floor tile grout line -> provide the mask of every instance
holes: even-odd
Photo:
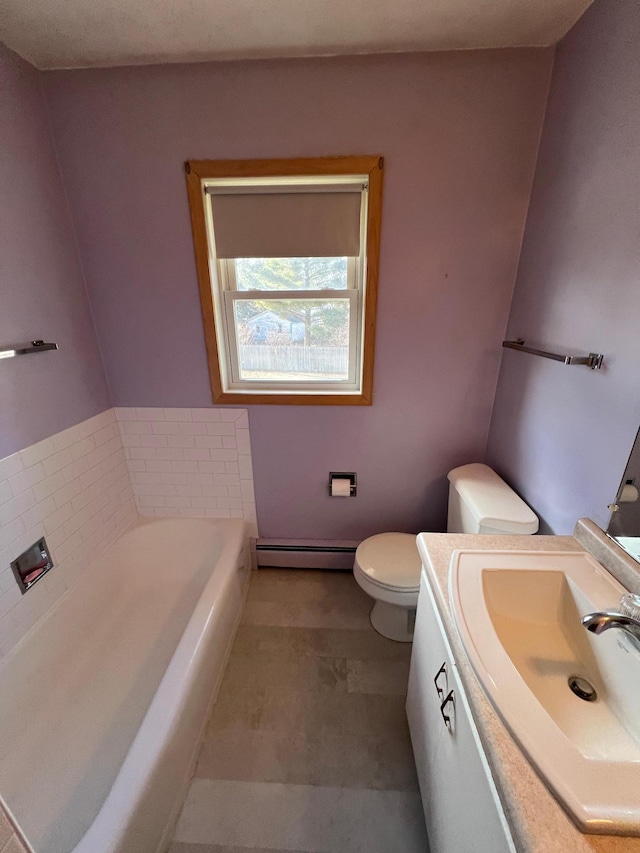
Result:
[[[378,637],[368,622],[369,601],[361,597],[350,574],[343,573],[337,583],[327,577],[310,582],[307,570],[298,577],[300,597],[292,587],[277,576],[269,584],[263,574],[256,594],[248,593],[250,605],[238,632],[218,701],[214,706],[198,764],[189,797],[202,787],[199,783],[210,783],[212,790],[231,791],[232,798],[256,790],[295,799],[302,789],[311,791],[311,799],[335,793],[360,798],[398,797],[398,802],[420,802],[404,708],[405,694],[401,685],[408,678],[409,649]],[[233,846],[217,846],[213,839],[184,846],[185,853],[197,846],[219,853],[264,849],[239,844],[240,836]],[[225,750],[248,741],[252,751],[246,766],[238,766],[239,754],[232,753],[233,768],[224,770]],[[289,752],[281,746],[289,742],[306,751],[304,762],[309,761],[310,767],[292,764]],[[284,695],[285,707],[292,703],[295,711],[286,730],[277,716]],[[337,764],[323,763],[328,742],[340,751]],[[360,783],[350,765],[346,773],[341,762],[343,754],[350,764],[360,761]],[[366,609],[367,625],[345,626],[350,614],[361,620]],[[362,712],[366,733],[356,736],[355,723]],[[387,737],[388,725],[398,726],[395,743]],[[341,719],[344,708],[350,708],[348,720]],[[337,830],[344,831],[346,825],[338,819]],[[350,844],[340,847],[341,853],[349,853]],[[262,853],[281,853],[272,847]],[[268,823],[258,832],[261,840]],[[259,620],[259,611],[269,616]],[[209,802],[204,812],[216,805]]]

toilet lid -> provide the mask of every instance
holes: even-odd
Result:
[[[418,590],[420,582],[421,559],[417,549],[416,537],[410,534],[396,533],[385,533],[370,537],[362,542],[356,550],[355,561],[359,569],[373,581],[385,586],[409,590]]]

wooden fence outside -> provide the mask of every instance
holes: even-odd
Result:
[[[314,347],[278,345],[254,345],[239,345],[240,364],[244,370],[271,372],[296,373],[348,374],[349,364],[349,348],[345,346],[335,347]]]

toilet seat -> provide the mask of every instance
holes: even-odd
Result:
[[[357,584],[375,601],[370,616],[372,627],[384,637],[400,642],[412,642],[421,573],[421,559],[418,552],[415,536],[401,533],[385,533],[373,536],[363,541],[356,550],[353,572]]]
[[[414,536],[398,533],[383,533],[362,541],[356,551],[353,572],[356,583],[375,601],[370,616],[372,627],[385,638],[401,642],[411,642],[413,638],[421,572],[421,561]],[[532,511],[493,470],[484,464],[472,463],[449,471],[449,503],[447,531],[453,533],[535,533],[538,528],[538,519]]]
[[[421,561],[417,548],[415,535],[400,533],[383,533],[371,537],[365,540],[358,546],[355,556],[354,573],[363,575],[368,582],[382,589],[401,593],[417,593],[420,585]]]

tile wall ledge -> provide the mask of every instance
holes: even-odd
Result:
[[[577,521],[573,534],[575,539],[624,586],[630,591],[640,595],[640,565],[590,519],[582,518]]]

